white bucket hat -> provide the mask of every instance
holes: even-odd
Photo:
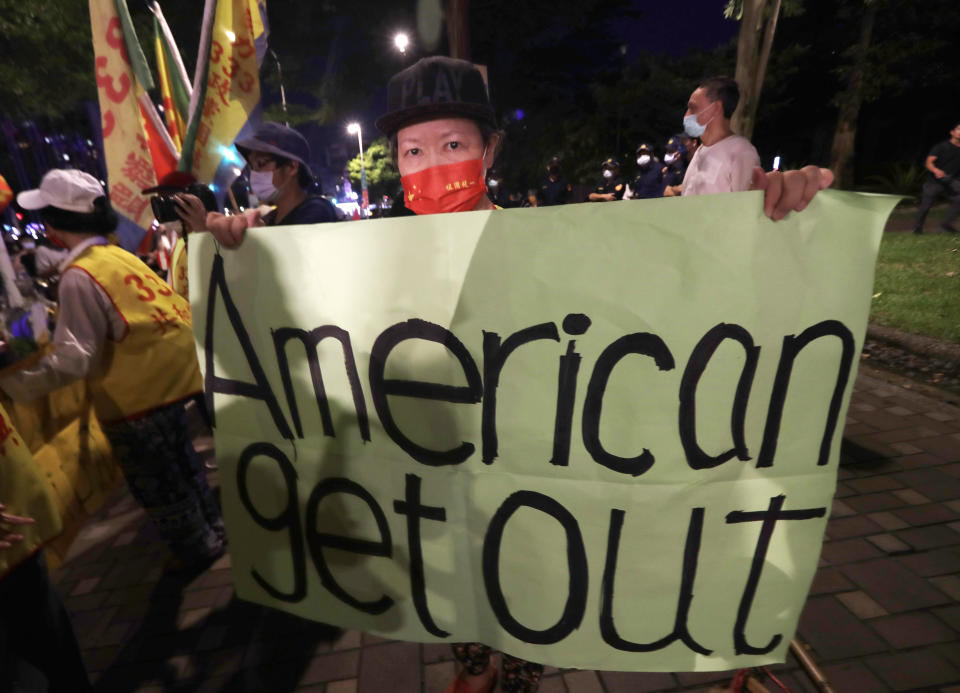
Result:
[[[94,202],[96,198],[105,196],[105,192],[99,181],[91,175],[82,171],[73,169],[54,169],[45,174],[38,189],[23,191],[17,195],[17,203],[24,209],[35,210],[50,206],[69,211],[81,213],[91,213],[95,211]]]

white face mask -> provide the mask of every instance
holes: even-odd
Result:
[[[251,190],[260,203],[271,204],[279,197],[280,190],[273,185],[273,170],[269,171],[251,171],[249,175],[250,179],[250,186]]]
[[[609,179],[613,177],[613,171],[609,169],[604,169],[602,174],[605,179]]]
[[[670,163],[674,162],[677,158],[678,154],[676,153],[668,153],[664,155],[664,160],[666,163]]]
[[[641,166],[645,166],[650,162],[651,158],[649,155],[644,154],[637,158],[637,164]]]
[[[496,179],[492,179],[487,182],[488,188],[494,189],[498,187],[499,183]]]

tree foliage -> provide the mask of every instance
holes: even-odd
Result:
[[[862,64],[862,102],[855,122],[853,176],[854,185],[897,161],[920,162],[933,143],[944,138],[956,111],[956,82],[960,65],[956,60],[956,38],[960,33],[960,18],[952,0],[925,0],[922,4],[875,0],[877,12]],[[862,0],[804,0],[806,12],[780,22],[754,139],[761,152],[778,153],[796,163],[828,164],[842,104],[848,95],[852,75],[857,69],[866,3]]]
[[[79,101],[96,97],[96,87],[93,76],[93,52],[87,3],[76,0],[0,0],[0,87],[0,113],[13,117],[60,117],[68,110],[74,109]]]
[[[389,149],[389,144],[386,138],[381,137],[371,143],[364,153],[364,162],[370,200],[373,201],[385,195],[392,197],[398,190],[400,183],[400,175],[392,160]],[[359,154],[348,162],[347,171],[353,190],[359,192],[361,188],[361,160]]]

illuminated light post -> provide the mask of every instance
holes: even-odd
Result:
[[[365,213],[368,208],[369,200],[365,168],[364,153],[362,141],[362,130],[359,123],[355,122],[348,124],[347,129],[348,133],[357,135],[361,162],[361,178],[362,200],[362,207]]]
[[[407,33],[399,32],[394,37],[394,44],[401,54],[405,54],[410,42]]]

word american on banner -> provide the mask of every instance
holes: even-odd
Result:
[[[870,303],[872,266],[890,200],[826,192],[806,213],[776,224],[759,215],[759,194],[558,209],[503,211],[378,221],[359,234],[349,224],[251,234],[240,251],[218,254],[207,238],[190,257],[194,322],[214,421],[238,595],[301,615],[406,640],[482,641],[522,658],[565,667],[666,671],[722,669],[783,660],[814,574],[836,476],[839,440]]]

